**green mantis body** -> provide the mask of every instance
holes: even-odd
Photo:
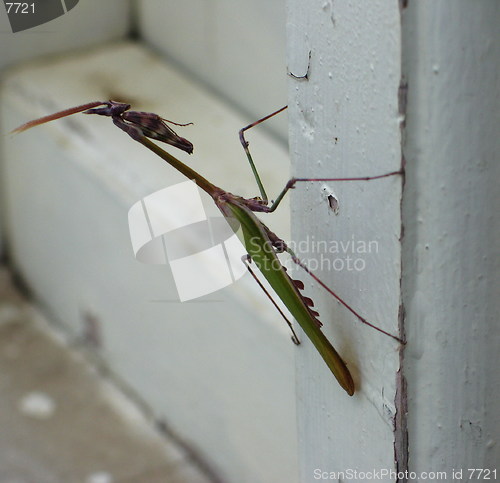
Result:
[[[312,300],[302,295],[301,291],[304,287],[301,281],[292,280],[276,254],[285,251],[291,254],[294,261],[307,270],[286,245],[284,241],[278,238],[253,212],[273,212],[285,194],[290,189],[299,181],[321,181],[299,178],[291,179],[273,203],[269,207],[266,195],[248,150],[248,143],[244,140],[243,131],[256,124],[248,126],[240,131],[240,137],[263,197],[247,199],[228,192],[214,185],[187,165],[152,142],[149,138],[163,141],[191,153],[192,145],[185,139],[178,136],[164,124],[164,120],[155,114],[131,111],[127,112],[130,106],[111,101],[103,102],[97,101],[56,113],[27,123],[14,130],[19,132],[37,125],[79,112],[109,116],[117,126],[194,182],[210,196],[225,218],[239,221],[244,245],[250,257],[309,338],[343,389],[350,395],[354,395],[355,387],[353,379],[345,363],[321,330],[321,322],[316,318],[319,314],[312,309],[313,304]],[[402,173],[395,172],[373,177],[334,179],[321,179],[325,181],[370,180]],[[327,288],[327,290],[364,323],[371,325]],[[102,104],[107,107],[95,109]],[[401,342],[396,336],[390,336]],[[324,284],[312,275],[317,280],[326,288]],[[294,333],[294,341],[298,342]]]
[[[249,208],[236,202],[229,202],[221,211],[229,209],[242,225],[245,246],[250,256],[266,279],[300,325],[304,332],[314,345],[341,386],[349,395],[353,395],[355,387],[352,377],[345,363],[320,329],[321,325],[301,294],[296,284],[288,275],[280,263],[264,225]]]
[[[277,257],[276,250],[283,251],[276,247],[276,240],[272,239],[270,230],[256,216],[253,211],[268,211],[272,210],[257,199],[247,199],[234,195],[215,186],[179,160],[162,149],[148,139],[142,137],[139,141],[144,145],[196,183],[201,188],[210,195],[221,212],[225,217],[237,219],[241,226],[243,234],[243,242],[248,254],[314,345],[342,387],[349,395],[353,395],[355,387],[352,377],[345,363],[320,329],[321,324],[307,304],[308,300],[301,295],[297,286],[287,273]]]

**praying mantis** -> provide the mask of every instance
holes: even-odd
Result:
[[[277,256],[280,253],[287,252],[295,263],[303,269],[363,323],[391,337],[400,343],[405,343],[401,339],[375,326],[369,322],[345,302],[308,269],[283,240],[270,230],[254,213],[273,213],[287,192],[300,182],[313,181],[369,181],[403,174],[402,170],[369,177],[343,178],[291,178],[274,201],[270,202],[249,150],[249,144],[245,138],[245,131],[285,110],[286,106],[259,120],[241,129],[239,135],[260,192],[260,197],[246,198],[231,193],[216,186],[190,167],[154,143],[151,139],[167,143],[190,154],[193,152],[193,145],[187,140],[177,135],[166,123],[184,126],[164,119],[156,114],[130,110],[130,104],[111,101],[96,101],[67,109],[26,123],[12,131],[18,133],[35,126],[77,113],[94,114],[110,117],[115,125],[195,183],[210,196],[225,218],[239,222],[245,248],[248,253],[242,260],[251,274],[285,319],[292,332],[292,339],[295,344],[299,344],[299,340],[290,321],[286,317],[259,280],[251,268],[251,261],[255,264],[313,344],[343,389],[351,396],[355,393],[355,385],[347,365],[321,330],[322,323],[318,319],[319,314],[313,309],[314,305],[312,299],[303,295],[304,286],[303,282],[291,278]]]

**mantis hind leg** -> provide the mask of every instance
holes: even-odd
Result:
[[[273,304],[283,318],[286,322],[292,333],[292,340],[295,345],[299,345],[300,341],[297,335],[294,330],[291,322],[285,315],[281,309],[271,295],[263,285],[256,275],[254,271],[250,267],[251,258],[248,254],[242,257],[243,264],[244,262],[249,272],[260,287]]]
[[[329,287],[310,270],[305,263],[301,261],[291,249],[286,245],[282,250],[285,251],[291,256],[293,262],[299,266],[307,273],[342,305],[354,315],[358,318],[358,320],[364,324],[393,339],[402,344],[406,343],[404,340],[384,330],[370,322],[362,316],[355,310]]]
[[[387,173],[381,175],[362,177],[340,178],[292,178],[288,181],[283,189],[278,196],[272,203],[268,210],[265,211],[271,212],[275,211],[284,197],[287,192],[291,189],[293,189],[298,182],[333,182],[356,181],[368,181],[375,180],[397,175],[404,175],[404,170],[403,168],[399,170]]]

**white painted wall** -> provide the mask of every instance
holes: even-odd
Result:
[[[408,341],[405,358],[405,372],[408,382],[409,469],[417,472],[463,470],[463,481],[474,481],[488,475],[469,474],[467,468],[499,469],[500,447],[498,440],[500,432],[498,353],[500,347],[499,256],[500,222],[499,218],[500,142],[498,134],[500,123],[500,41],[498,35],[500,4],[494,0],[475,2],[461,0],[453,2],[410,2],[403,18],[405,73],[408,83],[406,143],[407,175],[404,209],[405,240],[404,245],[404,300]]]
[[[285,0],[185,0],[181,2],[174,0],[145,0],[137,3],[141,35],[145,41],[213,90],[237,109],[249,113],[249,117],[257,120],[287,103],[286,86],[285,27],[286,23]],[[267,127],[278,133],[282,139],[286,139],[288,130],[286,118],[282,116]]]
[[[402,155],[398,93],[401,76],[401,28],[398,2],[299,1],[289,0],[288,49],[289,62],[296,74],[305,74],[310,50],[311,56],[308,79],[289,79],[290,147],[294,175],[300,177],[351,177],[377,175],[400,169]],[[299,451],[302,483],[316,481],[325,473],[334,481],[349,481],[349,477],[336,472],[349,471],[394,470],[394,420],[396,409],[397,372],[399,368],[399,343],[363,325],[331,297],[304,277],[316,303],[325,332],[348,364],[358,390],[351,399],[340,388],[312,346],[306,342],[297,352]],[[402,181],[399,176],[377,181],[345,183],[309,183],[296,188],[292,202],[293,240],[309,242],[309,250],[299,250],[302,258],[324,266],[315,272],[348,303],[368,319],[393,334],[397,334],[400,303],[401,249],[400,245]],[[329,208],[323,187],[333,190],[339,203],[339,212],[336,216]],[[372,253],[358,253],[360,244],[372,245]],[[340,246],[336,254],[336,243],[353,243],[344,254]],[[358,268],[348,269],[349,256]],[[319,245],[320,240],[328,243],[327,247]],[[363,477],[356,477],[351,481],[361,481]]]

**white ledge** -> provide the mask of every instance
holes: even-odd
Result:
[[[297,481],[293,346],[283,322],[249,277],[196,303],[175,303],[176,291],[167,266],[142,265],[134,259],[128,232],[127,213],[131,205],[152,192],[184,180],[177,172],[126,136],[105,118],[76,115],[4,140],[6,160],[4,174],[8,241],[13,262],[44,305],[76,335],[93,334],[98,350],[112,370],[188,441],[193,442],[227,481],[270,481]],[[238,138],[238,129],[250,123],[154,55],[135,44],[123,43],[65,58],[34,63],[9,73],[2,90],[3,125],[6,132],[29,119],[93,100],[121,99],[132,104],[134,109],[155,112],[177,122],[194,122],[194,126],[175,129],[196,146],[192,156],[176,151],[177,156],[219,186],[246,197],[259,195]],[[289,177],[287,150],[257,129],[248,134],[254,156],[271,196],[278,192]],[[269,226],[288,239],[288,208],[283,206]]]

